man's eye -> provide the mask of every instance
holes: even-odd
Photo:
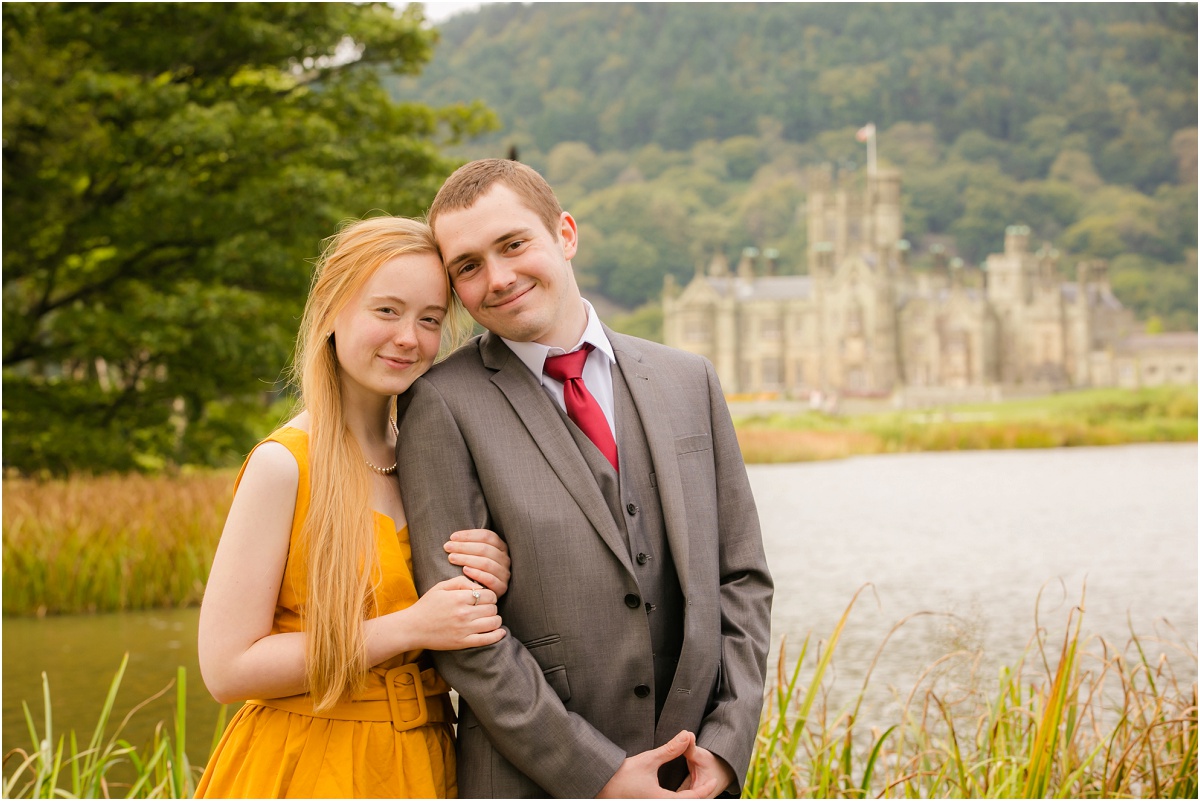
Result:
[[[456,277],[461,277],[466,275],[475,270],[478,265],[474,263],[466,263],[459,267],[456,273]]]
[[[518,249],[525,243],[524,240],[517,240],[512,242],[507,246],[506,250],[511,251]]]

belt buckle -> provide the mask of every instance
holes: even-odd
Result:
[[[389,670],[385,675],[385,681],[389,706],[394,727],[397,732],[403,732],[425,725],[428,721],[428,710],[418,664],[411,663]],[[400,700],[397,694],[397,682],[407,687],[411,682],[418,707],[417,717],[413,719],[404,719],[401,714]]]

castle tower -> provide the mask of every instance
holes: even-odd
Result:
[[[1015,225],[1006,229],[1004,254],[990,254],[986,261],[988,277],[987,289],[989,300],[1000,306],[1010,307],[1027,303],[1030,299],[1037,265],[1034,256],[1029,251],[1030,229],[1026,226]]]
[[[874,244],[877,249],[891,250],[902,237],[903,227],[900,203],[900,174],[898,170],[886,169],[879,171],[869,179],[869,195],[872,201]]]

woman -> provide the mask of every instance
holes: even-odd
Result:
[[[419,660],[424,649],[458,649],[492,644],[505,636],[495,602],[507,588],[509,561],[504,545],[492,531],[456,532],[447,546],[450,561],[462,566],[463,576],[440,583],[418,599],[414,585],[404,509],[394,477],[396,434],[391,402],[433,364],[443,340],[456,345],[465,331],[465,315],[457,314],[430,230],[423,222],[385,216],[352,223],[331,239],[319,263],[298,336],[293,376],[300,388],[303,411],[259,445],[246,460],[215,558],[200,615],[198,655],[205,683],[218,702],[248,701],[229,725],[198,786],[199,797],[446,797],[456,795],[451,709],[446,682]]]

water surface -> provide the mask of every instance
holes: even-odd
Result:
[[[1194,443],[1049,450],[936,453],[863,457],[834,462],[750,467],[749,474],[762,519],[765,546],[776,584],[773,642],[786,635],[793,654],[804,635],[826,639],[858,588],[871,584],[852,612],[835,660],[835,689],[852,695],[888,631],[904,617],[926,611],[938,614],[908,622],[888,641],[872,679],[872,688],[910,688],[930,662],[957,649],[982,653],[980,676],[990,678],[998,664],[1011,664],[1022,654],[1035,631],[1036,601],[1041,591],[1040,621],[1056,651],[1071,608],[1085,601],[1084,631],[1123,647],[1132,628],[1194,681],[1197,620],[1197,447]],[[197,610],[4,620],[4,749],[29,746],[20,701],[28,700],[41,726],[41,670],[50,678],[57,732],[72,727],[89,735],[122,654],[130,651],[130,664],[118,705],[118,716],[170,683],[179,664],[188,668],[188,753],[197,761],[207,756],[218,708],[201,684],[195,650]],[[172,719],[173,693],[140,712],[129,734],[135,743],[149,737],[153,722]],[[1184,643],[1187,654],[1159,644],[1157,634]]]

